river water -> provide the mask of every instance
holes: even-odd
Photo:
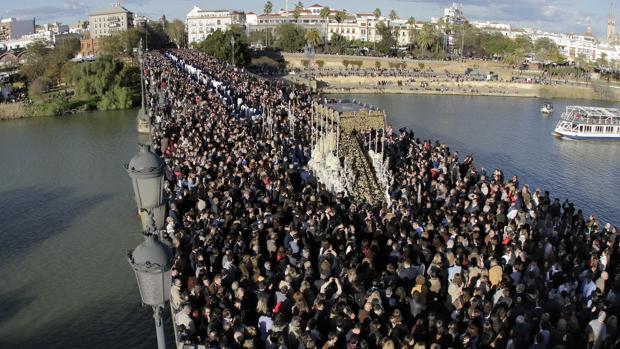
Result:
[[[593,213],[603,221],[618,225],[620,221],[617,198],[620,191],[620,142],[573,141],[558,139],[551,135],[556,123],[567,105],[583,105],[613,107],[610,103],[597,101],[553,100],[555,112],[549,116],[542,116],[539,110],[544,101],[532,98],[448,96],[430,95],[349,95],[335,95],[340,98],[356,99],[386,110],[389,124],[396,130],[402,127],[413,129],[417,138],[443,142],[461,154],[461,160],[468,154],[473,154],[477,167],[485,167],[489,173],[496,168],[503,169],[505,177],[518,176],[521,184],[529,184],[531,189],[549,190],[552,198],[557,197],[563,202],[567,197],[588,214]]]
[[[135,125],[136,110],[115,112],[96,112],[60,118],[41,118],[0,122],[0,271],[0,348],[155,348],[156,344],[152,310],[141,306],[136,282],[126,258],[126,251],[141,242],[140,225],[129,179],[122,165],[137,152]],[[168,339],[172,335],[168,325]]]
[[[96,112],[60,118],[41,118],[0,122],[0,273],[3,277],[0,287],[0,348],[154,348],[156,344],[151,309],[141,307],[135,279],[126,260],[126,251],[141,242],[140,227],[129,179],[121,165],[136,153],[135,110],[115,112]],[[620,183],[618,159],[620,154],[620,143],[569,142],[556,139],[549,134],[566,104],[585,104],[572,101],[554,101],[557,113],[545,118],[538,112],[541,101],[534,99],[474,97],[389,95],[348,95],[385,109],[395,129],[405,126],[415,129],[417,137],[442,140],[463,154],[473,153],[477,164],[492,170],[497,167],[504,169],[506,175],[518,175],[524,183],[550,190],[553,196],[572,198],[577,206],[597,214],[605,221],[620,223],[615,204]],[[173,335],[167,320],[166,333],[169,343]]]

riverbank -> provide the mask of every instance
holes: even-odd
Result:
[[[60,99],[49,101],[31,104],[21,103],[16,103],[0,104],[0,121],[47,116],[63,116],[90,111],[103,110],[97,108],[96,102],[90,100],[68,99],[69,100]],[[107,110],[125,110],[134,108],[132,104],[126,108],[115,108]]]
[[[397,77],[324,77],[317,80],[317,84],[320,92],[328,94],[341,93],[355,93],[366,94],[370,93],[387,94],[453,95],[474,96],[488,96],[521,97],[550,99],[554,98],[607,101],[615,102],[620,101],[620,89],[599,81],[588,84],[563,84],[549,85],[501,82],[475,81],[468,82],[438,81],[431,79],[415,79],[415,81],[405,81],[408,79]]]

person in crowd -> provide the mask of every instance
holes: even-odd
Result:
[[[216,348],[518,348],[613,348],[618,346],[617,316],[620,312],[619,238],[617,228],[602,224],[571,205],[552,202],[548,193],[526,189],[517,178],[475,167],[473,156],[462,157],[442,142],[418,139],[411,130],[388,131],[382,144],[394,179],[388,189],[389,203],[354,203],[347,192],[331,193],[308,173],[311,143],[311,97],[306,90],[278,80],[267,80],[193,50],[178,49],[164,52],[150,51],[145,57],[147,104],[151,114],[153,147],[166,163],[164,190],[168,205],[165,235],[175,254],[172,270],[171,303],[181,342]],[[362,143],[375,131],[369,128],[357,135]],[[293,128],[288,113],[294,114]]]

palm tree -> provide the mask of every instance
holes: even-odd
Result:
[[[293,15],[295,19],[295,20],[297,23],[299,16],[300,18],[301,12],[303,9],[303,4],[300,0],[295,6],[294,12]]]
[[[430,51],[430,49],[436,42],[437,37],[433,27],[429,24],[425,24],[422,29],[418,34],[416,38],[416,42],[418,46],[422,49],[426,51]]]
[[[325,43],[327,43],[329,36],[328,28],[329,22],[330,8],[326,6],[322,8],[320,12],[320,16],[324,21],[325,19],[325,28],[324,37]]]
[[[321,36],[318,30],[314,28],[313,28],[309,30],[308,30],[305,36],[306,39],[308,43],[309,43],[314,47],[318,47],[320,43],[321,39]]]
[[[335,16],[335,20],[338,22],[339,26],[338,33],[339,31],[339,35],[341,31],[341,27],[342,21],[343,23],[347,16],[346,10],[340,10],[336,12]]]
[[[271,14],[271,13],[273,9],[273,5],[271,1],[267,1],[264,6],[264,13],[267,14]]]
[[[407,22],[408,27],[409,31],[408,33],[409,35],[409,45],[412,46],[414,42],[416,31],[416,21],[414,17],[410,17]]]
[[[378,19],[381,17],[381,10],[378,8],[377,8],[373,11],[374,19],[375,17],[375,22],[373,34],[373,42],[375,49],[376,47],[376,31],[377,31],[376,27]]]
[[[392,9],[389,14],[390,21],[391,19],[392,21],[398,19],[399,17],[395,10]]]

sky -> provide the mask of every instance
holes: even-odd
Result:
[[[610,4],[609,0],[460,0],[463,11],[468,20],[487,20],[510,24],[520,27],[528,27],[551,31],[574,33],[583,33],[590,24],[596,36],[600,36],[606,34],[608,9]],[[261,13],[266,0],[79,0],[0,0],[0,17],[35,17],[38,23],[57,21],[70,24],[82,20],[86,20],[89,12],[110,6],[112,2],[119,1],[125,7],[136,14],[155,19],[165,14],[168,19],[177,18],[184,20],[187,14],[195,4],[204,9],[233,9]],[[338,9],[346,9],[350,12],[371,12],[378,6],[386,16],[393,8],[402,19],[412,17],[422,21],[441,16],[444,8],[450,5],[454,0],[427,1],[423,0],[338,0],[322,1],[302,2],[307,6],[317,3]],[[285,7],[285,0],[272,0],[274,10]],[[615,11],[620,24],[620,6],[615,6]],[[289,0],[289,8],[293,9],[295,0]]]

